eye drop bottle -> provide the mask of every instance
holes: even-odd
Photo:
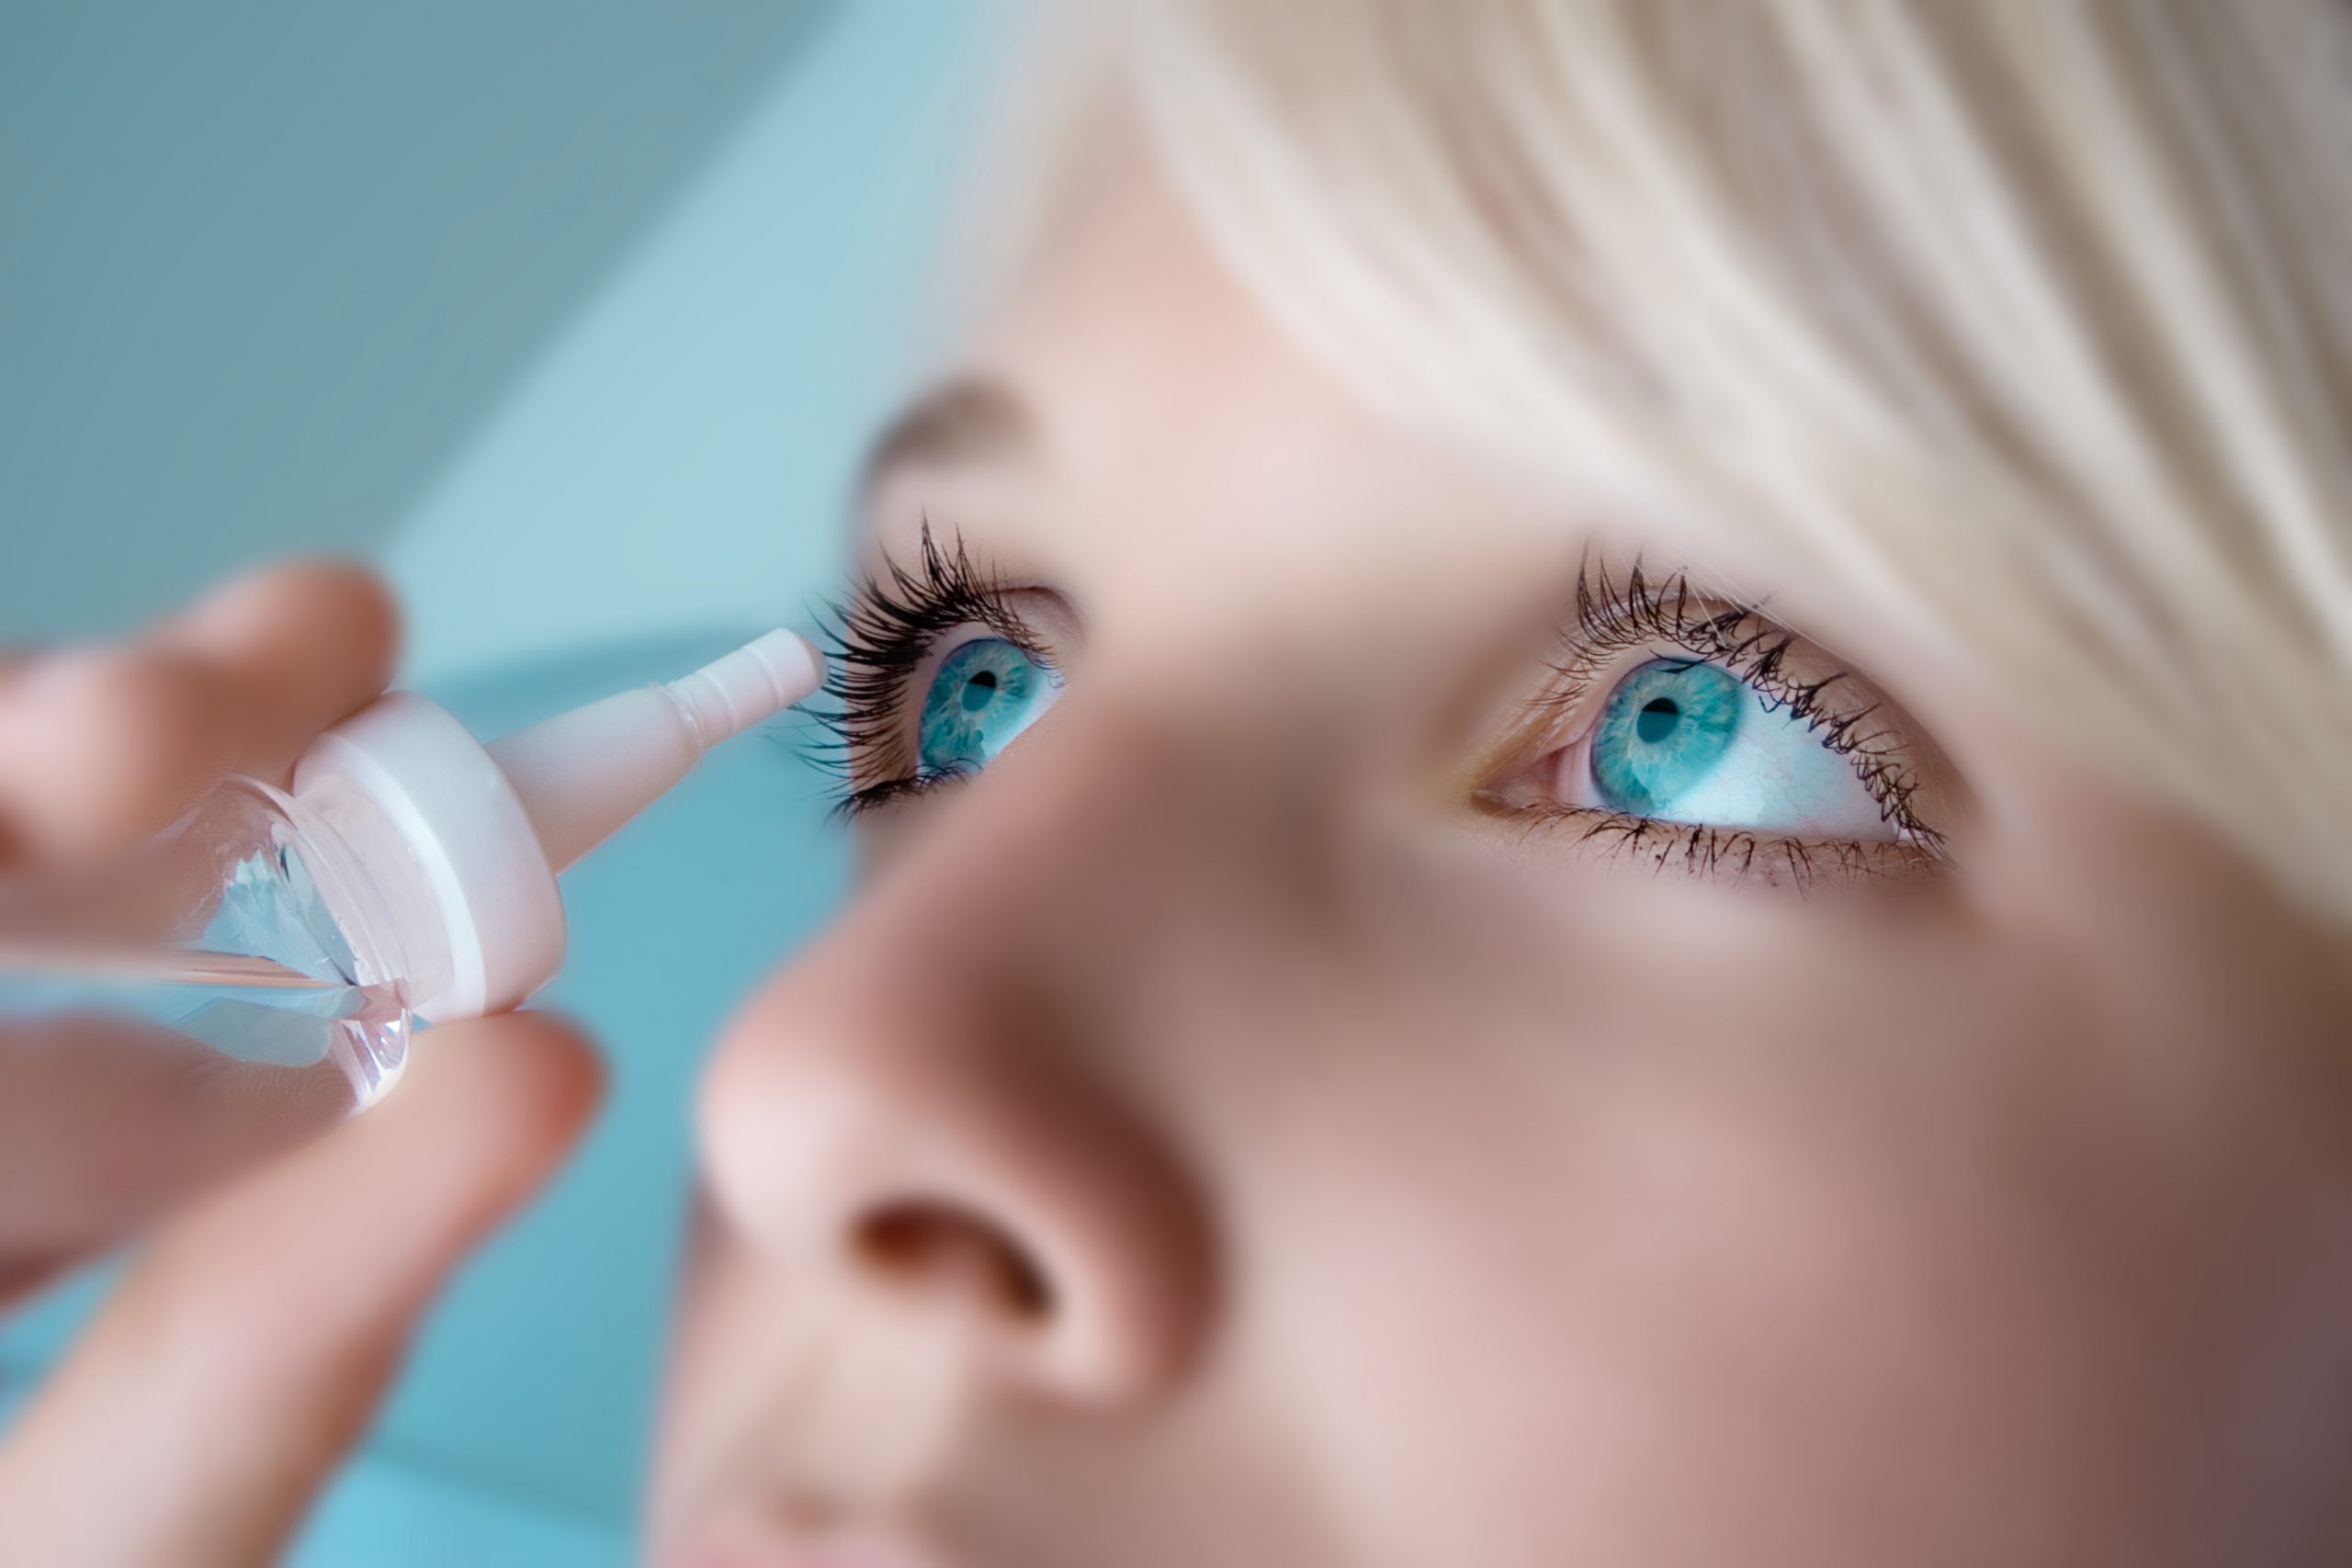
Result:
[[[139,853],[94,873],[0,885],[0,1287],[11,1274],[101,1246],[182,1196],[377,1101],[401,1076],[415,1022],[447,1022],[518,1006],[556,975],[565,950],[565,924],[556,877],[688,773],[707,749],[808,697],[822,682],[822,658],[802,637],[778,630],[681,680],[610,697],[483,745],[442,708],[413,694],[392,692],[319,738],[300,759],[288,789],[232,778]]]

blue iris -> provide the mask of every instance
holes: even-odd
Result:
[[[992,637],[957,646],[942,662],[926,691],[919,723],[918,762],[924,773],[978,769],[989,761],[1051,704],[1059,683],[1053,672],[1012,642]]]
[[[1603,806],[1639,817],[1670,815],[1673,803],[1709,777],[1731,749],[1747,703],[1747,687],[1740,679],[1714,664],[1684,660],[1659,659],[1635,669],[1611,693],[1594,734],[1590,750],[1592,775]]]

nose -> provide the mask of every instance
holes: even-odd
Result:
[[[1164,1113],[1131,1072],[1146,1042],[1119,1000],[1150,937],[1122,889],[1166,886],[1136,857],[1168,852],[1167,769],[1057,727],[1079,744],[1012,758],[924,809],[919,841],[887,869],[836,928],[756,997],[722,1043],[703,1084],[700,1112],[706,1181],[725,1247],[756,1250],[776,1277],[853,1288],[793,1292],[801,1303],[921,1293],[985,1336],[993,1353],[973,1364],[1066,1403],[1130,1406],[1174,1384],[1206,1329],[1215,1272],[1201,1192]],[[825,1325],[831,1336],[889,1334],[910,1314],[873,1310]]]

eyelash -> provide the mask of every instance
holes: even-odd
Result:
[[[1854,678],[1841,670],[1807,682],[1788,672],[1789,653],[1803,640],[1751,606],[1696,592],[1683,570],[1653,581],[1637,557],[1619,579],[1594,555],[1578,573],[1566,656],[1555,666],[1555,682],[1530,705],[1536,723],[1584,705],[1619,656],[1664,642],[1722,667],[1753,685],[1770,709],[1785,710],[1849,763],[1889,822],[1904,830],[1911,856],[1940,857],[1942,838],[1912,809],[1918,773],[1899,732],[1871,721],[1880,705],[1838,700]],[[1044,662],[1050,661],[1033,631],[1007,607],[1007,585],[973,563],[959,532],[944,549],[925,517],[913,570],[891,561],[831,608],[828,707],[816,716],[829,736],[818,748],[820,761],[844,781],[836,811],[846,819],[964,777],[969,768],[922,769],[906,754],[904,705],[911,680],[942,637],[963,626],[979,625]],[[1824,869],[1869,872],[1879,846],[1807,840],[1553,803],[1538,807],[1497,805],[1537,828],[1574,818],[1590,840],[1607,840],[1617,852],[1645,855],[1660,869],[1679,859],[1686,869],[1743,875],[1781,869],[1802,885]]]
[[[1919,785],[1916,762],[1898,730],[1871,721],[1880,705],[1876,701],[1841,702],[1838,690],[1856,684],[1849,671],[1837,671],[1808,682],[1788,672],[1789,654],[1804,640],[1752,606],[1697,592],[1684,570],[1653,581],[1637,557],[1616,580],[1601,558],[1589,555],[1577,583],[1567,656],[1555,666],[1555,682],[1530,705],[1532,723],[1544,723],[1586,705],[1620,655],[1667,643],[1723,668],[1752,685],[1769,711],[1786,711],[1832,751],[1847,760],[1887,821],[1903,831],[1906,842],[1884,846],[1806,839],[1647,818],[1612,810],[1553,802],[1537,806],[1492,804],[1538,828],[1570,820],[1582,826],[1585,840],[1606,842],[1614,852],[1646,857],[1657,870],[1679,862],[1688,871],[1741,875],[1783,872],[1802,886],[1826,869],[1856,875],[1872,873],[1890,852],[1908,863],[1942,858],[1942,835],[1921,819],[1912,805]]]
[[[881,576],[865,579],[850,597],[829,605],[827,706],[814,716],[829,736],[817,748],[818,761],[844,781],[836,814],[851,819],[880,806],[920,795],[969,773],[968,767],[922,770],[905,752],[903,706],[911,679],[942,637],[963,626],[979,625],[1043,662],[1047,658],[1034,633],[1007,606],[1007,585],[972,563],[959,532],[943,550],[926,517],[922,524],[918,558],[912,570],[887,560]],[[857,784],[859,774],[876,775],[871,783]]]

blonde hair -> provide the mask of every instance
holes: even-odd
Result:
[[[2323,908],[2352,916],[2352,7],[2324,0],[1140,0],[1091,37],[1096,76],[1139,113],[1156,153],[1237,270],[1283,322],[1367,392],[1441,421],[1520,467],[1651,513],[1739,530],[1900,617],[1939,654],[2109,769],[2202,819]]]

